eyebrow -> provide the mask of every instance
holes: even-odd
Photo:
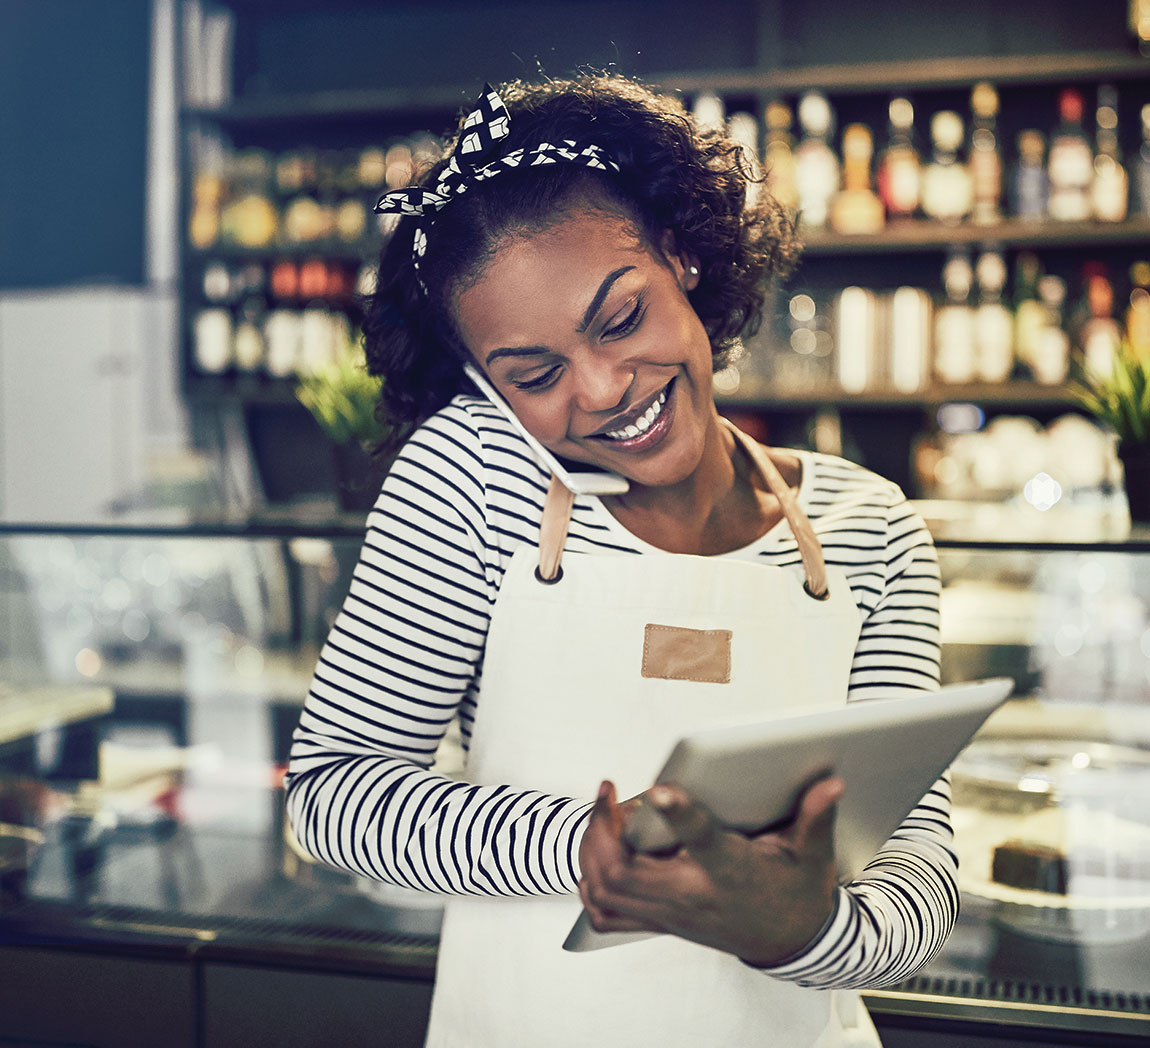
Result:
[[[583,322],[576,328],[579,333],[585,332],[590,325],[614,283],[623,275],[635,268],[632,264],[617,269],[610,273],[604,280],[597,291],[584,315]]]
[[[627,265],[619,268],[608,274],[597,290],[585,313],[582,321],[575,329],[580,333],[585,332],[599,310],[615,282],[622,276],[636,267],[632,265]],[[493,351],[485,358],[488,365],[503,356],[528,356],[541,354],[547,352],[546,348],[541,346],[531,346],[527,347],[504,347]]]

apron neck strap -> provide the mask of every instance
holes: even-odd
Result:
[[[721,418],[735,439],[759,470],[772,494],[778,499],[784,515],[793,533],[801,556],[805,577],[804,587],[809,595],[818,599],[827,599],[828,589],[825,560],[821,544],[806,513],[798,503],[794,493],[776,467],[767,450],[725,418]]]
[[[562,575],[561,558],[568,531],[569,522],[575,496],[556,475],[552,475],[544,504],[540,528],[539,549],[539,563],[536,569],[536,578],[545,583],[558,582]]]
[[[795,537],[803,564],[805,577],[804,587],[810,596],[824,600],[828,594],[825,562],[821,545],[807,515],[799,505],[793,493],[764,448],[724,418],[725,423],[738,443],[759,470],[772,494],[776,496]],[[552,476],[544,505],[540,529],[539,558],[536,576],[541,582],[556,583],[562,575],[561,558],[568,530],[574,495],[556,476]]]

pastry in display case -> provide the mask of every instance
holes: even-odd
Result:
[[[999,739],[983,734],[953,765],[956,840],[960,861],[960,886],[965,893],[992,904],[993,919],[1028,936],[1065,943],[1103,943],[1133,941],[1150,934],[1150,817],[1144,801],[1150,794],[1150,749],[1082,738]],[[1057,723],[1057,714],[1044,718],[1047,727]]]

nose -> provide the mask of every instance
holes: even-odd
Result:
[[[598,413],[617,409],[624,402],[635,377],[635,368],[625,360],[611,359],[598,355],[591,355],[573,365],[574,399],[578,408],[587,413]]]

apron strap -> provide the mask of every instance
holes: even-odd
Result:
[[[799,504],[793,492],[777,469],[767,450],[724,417],[723,421],[741,446],[760,470],[772,494],[776,496],[795,537],[804,568],[806,593],[817,599],[824,600],[829,596],[825,561],[821,544],[806,513]]]
[[[568,530],[575,495],[557,477],[553,475],[546,495],[540,527],[539,552],[539,563],[535,573],[538,581],[550,584],[557,582],[562,577],[561,558]]]
[[[765,449],[723,417],[736,440],[759,469],[772,493],[778,500],[795,537],[803,564],[805,577],[804,588],[809,595],[820,600],[828,598],[828,589],[825,562],[821,545],[807,516]],[[539,560],[535,573],[539,582],[556,583],[562,577],[561,560],[575,495],[553,474],[546,496],[540,527]]]

